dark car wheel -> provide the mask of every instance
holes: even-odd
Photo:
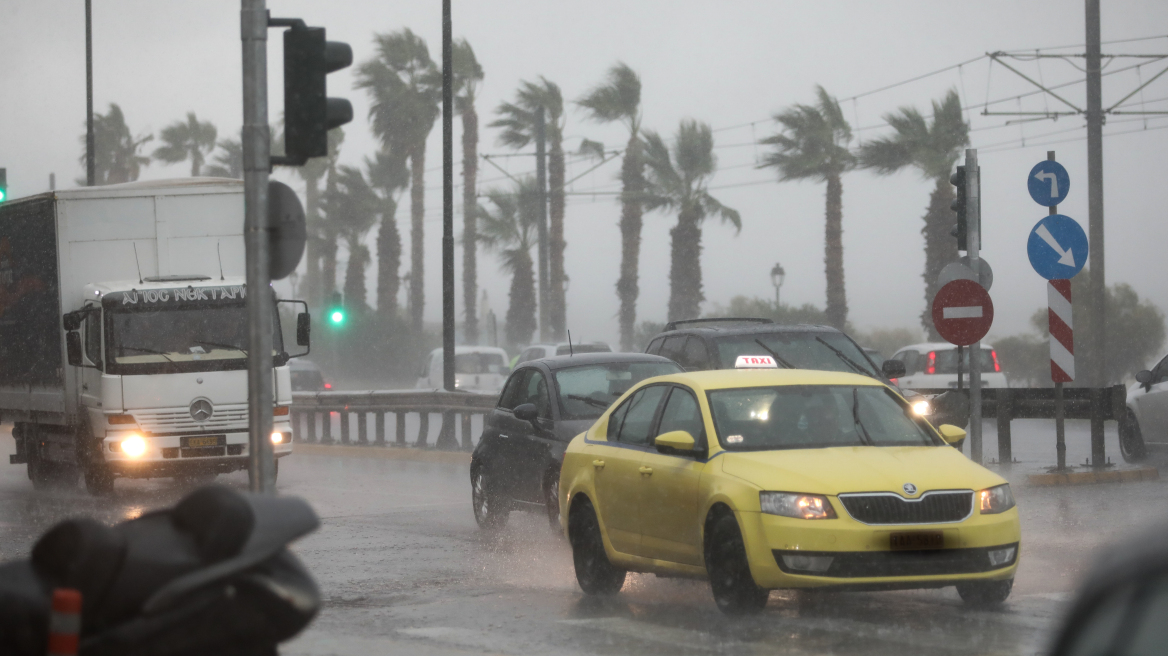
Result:
[[[957,591],[964,602],[973,606],[982,607],[998,605],[1004,602],[1009,596],[1012,589],[1013,579],[985,581],[972,581],[957,584]]]
[[[506,525],[509,515],[509,511],[504,501],[493,488],[481,466],[475,468],[472,472],[471,480],[472,484],[472,503],[474,516],[481,529],[497,529]]]
[[[1134,413],[1128,408],[1124,420],[1119,423],[1119,439],[1121,454],[1125,462],[1132,463],[1143,461],[1147,455],[1147,450],[1138,421]]]
[[[571,508],[569,518],[569,539],[572,547],[574,567],[577,580],[582,590],[588,595],[613,595],[619,592],[624,584],[628,572],[613,565],[609,560],[605,551],[601,532],[593,506],[585,498]]]
[[[705,560],[714,598],[720,610],[728,615],[740,615],[756,613],[766,607],[769,592],[756,584],[750,571],[743,539],[735,517],[729,513],[725,513],[713,520],[708,533]]]
[[[546,478],[545,486],[543,486],[544,492],[546,512],[548,518],[549,524],[553,531],[559,532],[562,530],[560,518],[559,485],[559,472],[549,472]]]

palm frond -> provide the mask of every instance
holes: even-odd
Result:
[[[587,110],[591,119],[601,123],[623,121],[634,127],[640,110],[641,94],[641,82],[638,75],[626,63],[618,62],[608,70],[605,80],[576,101],[577,105]]]

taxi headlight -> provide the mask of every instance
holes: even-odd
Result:
[[[830,519],[838,517],[828,500],[825,496],[807,494],[765,491],[760,493],[760,506],[763,513],[795,518],[808,519]]]
[[[1008,483],[997,486],[979,491],[978,495],[979,509],[981,514],[996,514],[1004,512],[1016,506],[1015,501]]]
[[[139,435],[132,435],[123,439],[120,443],[121,451],[126,455],[132,458],[137,458],[141,456],[146,452],[147,444],[144,438]]]
[[[924,399],[919,401],[913,402],[911,406],[913,413],[919,416],[927,416],[932,415],[933,409],[930,403]]]

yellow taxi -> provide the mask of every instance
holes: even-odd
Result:
[[[717,606],[727,613],[747,613],[764,608],[770,588],[828,588],[857,590],[955,587],[966,602],[981,605],[1001,603],[1009,596],[1020,553],[1020,521],[1010,487],[1003,478],[969,460],[949,445],[966,437],[961,427],[929,425],[898,393],[881,382],[858,374],[777,368],[770,356],[741,356],[738,369],[685,373],[647,379],[631,389],[567,447],[560,478],[561,523],[572,548],[577,582],[587,594],[616,594],[629,571],[709,579]]]

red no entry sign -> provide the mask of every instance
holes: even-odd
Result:
[[[938,292],[934,299],[932,307],[932,317],[938,333],[947,341],[956,345],[968,346],[982,339],[987,333],[993,321],[994,311],[991,298],[982,286],[972,280],[958,279],[945,284]]]

